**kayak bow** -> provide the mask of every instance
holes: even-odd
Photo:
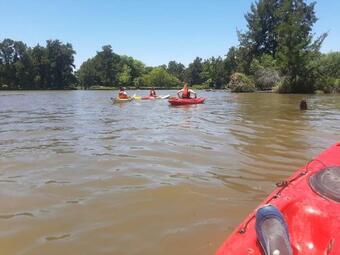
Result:
[[[261,204],[258,210],[254,210],[244,221],[240,226],[236,228],[228,238],[221,246],[216,253],[216,255],[237,254],[246,254],[259,255],[268,253],[263,253],[256,234],[258,217],[257,212],[269,204],[278,209],[288,227],[289,243],[294,254],[314,255],[321,254],[333,255],[340,254],[340,146],[339,142],[326,150],[317,157],[312,160],[305,166],[301,168],[287,180],[277,184],[278,187]],[[270,241],[278,233],[277,229],[268,229],[268,226],[264,228]],[[271,254],[287,254],[280,250],[276,250]],[[261,235],[259,241],[261,241]]]

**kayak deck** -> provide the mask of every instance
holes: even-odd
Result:
[[[340,171],[340,143],[337,143],[319,155],[305,166],[301,168],[286,181],[278,184],[278,188],[276,188],[260,206],[267,204],[272,204],[280,210],[287,222],[291,245],[293,250],[293,254],[326,254],[331,255],[340,254],[340,203],[333,199],[327,198],[315,192],[311,186],[310,179],[317,173],[328,169],[337,166],[336,171]],[[254,210],[233,232],[221,246],[216,253],[217,255],[234,254],[246,254],[259,255],[263,254],[257,239],[255,227],[255,216],[256,210]],[[334,188],[340,195],[339,179],[334,179],[336,183]]]

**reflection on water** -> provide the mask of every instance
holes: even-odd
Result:
[[[299,95],[256,94],[231,94],[224,92],[199,92],[207,99],[205,104],[186,107],[170,107],[166,100],[140,101],[117,105],[110,104],[111,92],[66,91],[62,92],[0,92],[0,195],[0,254],[211,254],[228,234],[271,190],[276,182],[288,176],[312,157],[330,145],[340,140],[340,95],[308,96],[309,111],[299,111],[299,101],[304,97]],[[173,90],[163,94],[176,94]],[[145,91],[135,91],[137,95]]]

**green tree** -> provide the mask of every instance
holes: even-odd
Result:
[[[31,55],[31,49],[26,46],[23,42],[15,42],[15,48],[17,53],[16,60],[14,64],[15,74],[15,82],[19,88],[26,89],[30,89],[35,88],[34,85],[34,70],[33,63]]]
[[[50,84],[49,85],[50,77],[49,79],[50,73],[50,65],[48,57],[46,48],[41,46],[39,44],[33,48],[31,52],[31,58],[32,56],[34,78],[33,79],[34,83],[34,87],[37,89],[45,89],[49,88]]]
[[[94,85],[107,86],[136,86],[136,87],[140,86],[140,79],[142,75],[148,72],[148,71],[144,64],[140,61],[128,56],[119,56],[113,52],[111,46],[103,46],[101,51],[97,52],[96,56],[88,60],[81,65],[77,73],[77,76],[82,87],[87,88]]]
[[[162,87],[166,88],[173,87],[177,87],[180,83],[178,79],[174,76],[168,73],[167,71],[160,67],[158,67],[153,69],[150,73],[143,75],[141,79],[141,84],[142,86],[151,87]]]
[[[283,92],[313,92],[316,79],[316,65],[314,64],[319,55],[319,49],[326,35],[325,33],[314,41],[313,40],[312,28],[317,19],[314,12],[315,2],[308,3],[304,0],[260,0],[251,6],[251,11],[245,16],[247,23],[248,31],[244,33],[238,33],[240,44],[238,51],[241,61],[238,65],[238,70],[247,74],[251,74],[251,66],[254,59],[259,58],[263,55],[271,55],[277,62],[280,73],[284,78],[280,91]]]
[[[124,64],[121,71],[118,76],[118,81],[120,86],[127,86],[131,85],[133,80],[132,77],[131,73],[131,69],[128,64]]]
[[[313,42],[312,28],[317,19],[314,12],[315,2],[308,4],[301,0],[284,0],[278,10],[278,15],[280,22],[276,28],[278,45],[277,54],[278,63],[280,67],[281,74],[285,77],[283,85],[281,89],[282,92],[289,92],[300,93],[313,92],[316,79],[315,74],[316,67],[312,62],[318,57],[320,47],[327,34],[324,34]]]
[[[96,71],[95,65],[94,63],[94,59],[92,58],[93,59],[89,59],[82,63],[79,69],[76,73],[79,83],[80,84],[82,88],[87,89],[91,86],[101,84],[100,78]]]
[[[66,44],[61,43],[59,40],[47,40],[46,50],[49,66],[48,72],[49,74],[47,78],[49,86],[54,89],[63,89],[68,87],[76,81],[73,71],[74,65],[74,56],[75,52],[73,49],[72,45],[68,43]]]
[[[1,68],[2,72],[1,74],[1,78],[0,78],[2,83],[10,87],[8,88],[15,89],[16,87],[16,72],[14,64],[15,63],[17,59],[17,55],[15,51],[14,41],[10,39],[5,39],[1,42],[0,47],[0,52]]]
[[[102,51],[97,52],[97,54],[94,58],[94,62],[96,70],[100,78],[100,85],[107,86],[112,86],[117,82],[120,64],[120,56],[116,54],[112,51],[112,47],[109,45],[107,45],[102,47]]]
[[[318,72],[317,85],[317,89],[322,90],[327,93],[334,92],[340,92],[340,52],[333,52],[326,54],[322,54],[318,60],[317,59]]]
[[[232,74],[230,78],[230,80],[228,84],[228,88],[233,92],[254,92],[255,90],[255,85],[254,85],[252,80],[249,77],[242,73],[237,73],[237,72],[233,74]]]
[[[243,40],[240,41],[242,46],[250,47],[250,54],[253,56],[258,56],[264,54],[269,54],[275,57],[276,50],[278,45],[277,38],[277,33],[276,29],[280,22],[280,20],[277,14],[277,10],[280,6],[280,3],[285,0],[260,0],[251,5],[251,11],[244,16],[247,22],[248,31],[243,35]]]
[[[146,72],[145,69],[145,65],[140,61],[128,56],[120,56],[120,60],[119,77],[120,77],[122,72],[125,72],[125,77],[127,73],[127,70],[129,70],[128,72],[130,77],[129,82],[130,83],[125,85],[134,85],[133,82],[136,79],[140,77]]]
[[[215,58],[216,57],[211,57],[211,58],[204,61],[203,64],[203,70],[202,75],[204,82],[208,84],[210,86],[208,87],[213,87],[218,89],[222,88],[225,84],[227,79],[226,75],[224,62],[222,58],[221,57]]]
[[[263,55],[256,58],[252,61],[250,68],[251,73],[253,76],[254,81],[257,88],[261,90],[269,90],[273,88],[274,86],[278,86],[281,81],[281,77],[280,77],[277,65],[277,61],[272,57],[272,55],[267,54],[263,54]]]
[[[178,63],[175,61],[171,61],[168,63],[167,70],[168,72],[179,79],[180,80],[184,80],[185,68],[185,67],[182,63]]]
[[[277,27],[281,21],[278,16],[277,11],[281,3],[286,0],[259,0],[258,2],[252,3],[250,12],[245,15],[248,30],[244,33],[238,31],[238,35],[240,46],[238,50],[239,60],[239,71],[249,74],[250,72],[250,66],[254,58],[258,57],[264,54],[272,55],[275,58],[278,45],[277,38]]]
[[[198,57],[196,57],[194,61],[191,63],[189,65],[185,72],[185,79],[190,85],[197,84],[202,84],[204,81],[202,75],[203,70],[203,66],[202,59]]]
[[[10,89],[21,89],[19,88],[29,89],[33,82],[33,66],[29,48],[23,42],[19,41],[14,41],[10,39],[4,39],[0,44],[0,82],[9,86]]]
[[[236,72],[243,72],[240,69],[241,64],[240,63],[241,57],[240,59],[239,49],[235,47],[231,47],[228,52],[225,59],[224,60],[224,67],[226,79],[226,83],[228,83],[231,75]]]

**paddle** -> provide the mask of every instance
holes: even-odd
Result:
[[[159,96],[160,99],[167,99],[171,96],[169,95],[165,95],[163,96]]]

